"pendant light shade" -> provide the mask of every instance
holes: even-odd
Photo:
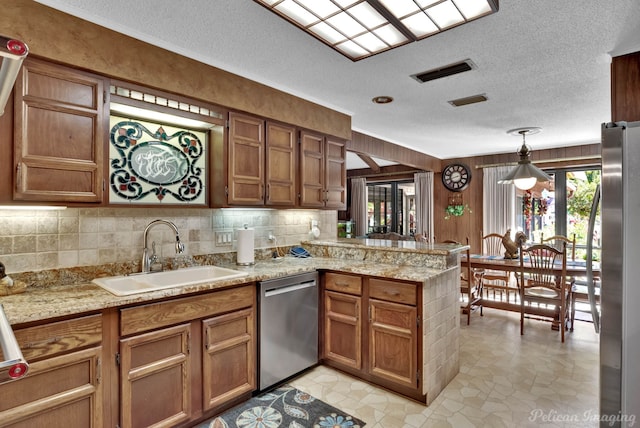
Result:
[[[551,177],[531,163],[530,156],[531,151],[525,142],[525,135],[539,132],[541,128],[522,128],[508,131],[509,134],[520,134],[523,138],[523,142],[521,147],[517,153],[520,157],[518,164],[511,172],[497,182],[503,184],[508,184],[512,183],[518,188],[524,190],[531,189],[538,182],[543,182],[550,181]]]

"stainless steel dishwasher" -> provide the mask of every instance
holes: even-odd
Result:
[[[313,272],[260,282],[259,305],[259,381],[260,391],[264,390],[318,363],[318,274]]]

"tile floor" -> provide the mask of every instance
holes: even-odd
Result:
[[[599,338],[589,322],[576,322],[575,332],[567,332],[564,345],[560,342],[559,332],[550,330],[550,323],[525,319],[525,335],[521,337],[519,329],[519,314],[485,308],[483,317],[473,312],[470,326],[466,326],[466,316],[461,317],[460,372],[431,405],[427,407],[376,387],[321,365],[288,383],[365,421],[367,428],[470,427],[597,427],[599,373]]]

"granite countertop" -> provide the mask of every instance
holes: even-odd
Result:
[[[286,257],[282,259],[259,261],[253,266],[220,265],[229,268],[245,272],[249,275],[244,277],[141,293],[122,297],[116,296],[92,283],[86,283],[38,288],[29,288],[26,292],[2,297],[1,302],[10,323],[15,325],[95,311],[111,308],[144,303],[169,297],[185,296],[194,293],[297,274],[322,269],[337,270],[348,273],[360,274],[423,282],[442,273],[443,269],[421,266],[409,266],[401,264],[386,264],[375,261],[320,257],[300,258]]]
[[[306,245],[326,246],[342,248],[365,248],[371,250],[379,250],[408,253],[415,253],[433,255],[447,255],[459,253],[470,247],[468,245],[418,242],[409,240],[392,240],[359,238],[338,238],[334,240],[321,240],[305,241],[301,244]]]

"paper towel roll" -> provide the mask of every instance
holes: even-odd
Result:
[[[254,264],[254,230],[247,228],[237,230],[237,265],[250,265]]]

